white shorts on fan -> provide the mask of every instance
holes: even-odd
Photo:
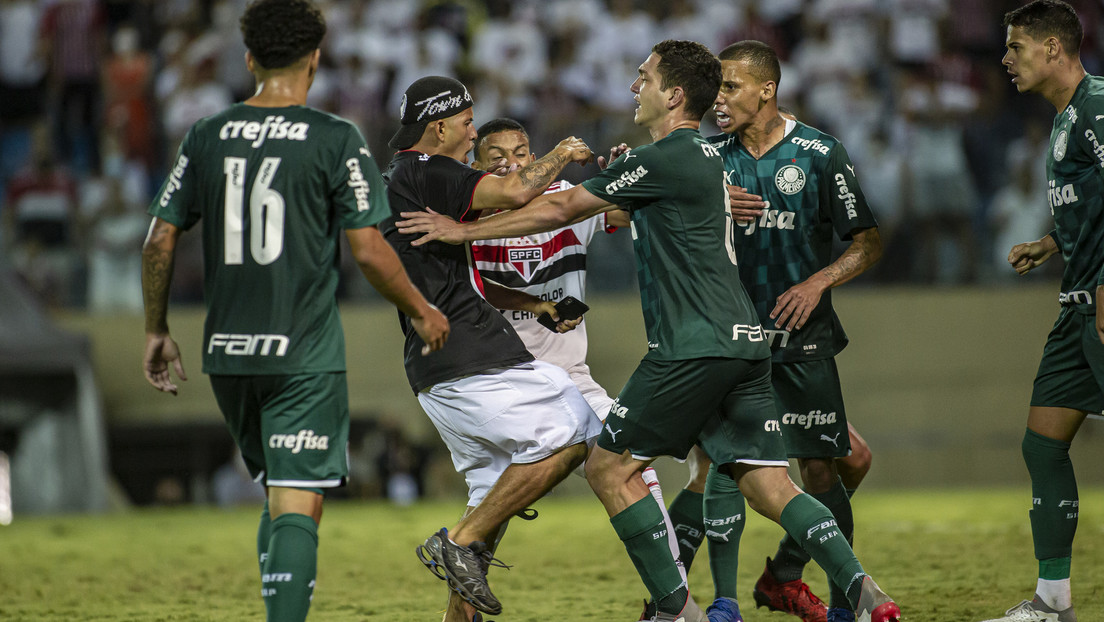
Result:
[[[423,409],[431,419],[449,450],[456,470],[465,476],[469,490],[469,506],[477,506],[509,465],[537,462],[570,445],[591,441],[601,432],[601,422],[566,372],[558,367],[538,360],[533,362],[438,383],[420,392],[417,397]]]

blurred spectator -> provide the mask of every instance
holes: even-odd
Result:
[[[201,118],[214,114],[230,106],[233,102],[230,90],[215,80],[217,64],[215,58],[216,48],[209,47],[209,43],[201,40],[193,43],[186,55],[181,82],[165,100],[161,117],[161,121],[164,128],[170,153],[174,153],[190,127]]]
[[[112,52],[106,60],[103,73],[105,112],[104,116],[106,129],[114,134],[114,138],[122,148],[125,159],[140,162],[148,172],[157,165],[154,120],[151,97],[151,90],[154,68],[154,60],[151,54],[139,48],[139,34],[135,28],[126,25],[119,28],[112,37]]]
[[[1033,174],[1034,169],[1041,169],[1039,155],[1025,151],[1009,159],[1009,182],[997,192],[993,199],[990,214],[990,224],[994,241],[990,268],[995,278],[1014,278],[1018,276],[1007,262],[1008,254],[1014,245],[1039,239],[1053,228],[1053,219],[1047,207],[1047,191],[1045,182],[1038,173]]]
[[[42,117],[45,106],[45,64],[39,53],[37,34],[42,13],[41,4],[35,0],[0,0],[0,196],[3,196],[5,181],[29,159],[31,144],[31,125]]]
[[[907,149],[911,194],[909,202],[919,248],[914,265],[914,277],[922,282],[944,284],[973,282],[976,276],[978,244],[973,232],[973,215],[979,203],[967,162],[962,137],[961,120],[970,109],[953,84],[939,80],[933,66],[909,70],[901,97],[903,116],[903,144]]]
[[[536,22],[537,16],[533,9],[518,10],[519,5],[507,0],[490,0],[487,5],[489,18],[474,36],[470,59],[471,66],[478,73],[474,84],[475,96],[479,102],[478,115],[486,120],[504,116],[514,118],[525,124],[530,123],[537,110],[536,88],[546,80],[549,70],[547,42]]]
[[[81,192],[81,210],[88,249],[88,278],[87,297],[89,310],[95,313],[118,312],[140,313],[143,307],[141,284],[141,245],[151,221],[142,205],[127,197],[121,178],[109,177],[86,179]]]
[[[99,0],[57,0],[48,5],[41,26],[42,44],[50,60],[49,85],[56,144],[59,157],[79,172],[98,170],[100,166],[97,130],[100,124],[101,106],[100,63],[106,52],[106,16]]]
[[[73,230],[78,221],[77,202],[77,180],[69,171],[58,163],[52,151],[47,127],[41,126],[36,129],[33,140],[31,162],[11,179],[6,190],[4,217],[6,222],[5,228],[11,235],[10,247],[14,267],[35,293],[48,305],[57,306],[73,303],[73,284],[76,265],[76,252],[77,232]]]

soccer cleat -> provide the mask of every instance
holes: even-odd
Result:
[[[864,576],[859,601],[856,610],[857,622],[899,622],[901,615],[900,609],[892,599],[881,590],[870,576]]]
[[[827,607],[823,601],[810,591],[807,585],[800,579],[784,582],[778,582],[770,570],[770,559],[768,556],[766,567],[754,587],[753,596],[757,607],[766,607],[772,611],[779,611],[797,616],[804,622],[827,622]]]
[[[416,553],[420,561],[437,577],[447,581],[448,585],[464,599],[481,612],[496,615],[503,611],[500,602],[490,591],[486,578],[487,571],[490,565],[509,567],[494,558],[482,542],[476,541],[465,547],[451,542],[448,537],[447,529],[443,528],[428,538],[424,544],[416,548]]]
[[[682,611],[677,614],[673,614],[658,612],[650,618],[650,622],[711,622],[704,611],[702,611],[693,598],[688,596],[687,601]]]
[[[726,597],[719,597],[707,608],[706,612],[709,622],[743,622],[737,601]]]
[[[830,607],[827,612],[827,622],[856,622],[856,618],[854,612],[846,608],[834,607]]]
[[[1007,610],[1004,617],[986,621],[984,622],[1078,622],[1073,606],[1061,611],[1056,611],[1050,607],[1036,594],[1031,601],[1024,600],[1018,605]]]

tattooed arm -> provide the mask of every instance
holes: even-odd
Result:
[[[776,306],[769,316],[775,320],[775,327],[790,330],[802,328],[812,311],[817,306],[824,291],[838,286],[860,275],[880,259],[882,252],[882,244],[876,227],[854,232],[852,243],[835,261],[813,275],[809,279],[790,288],[777,299]]]
[[[487,175],[477,185],[472,205],[472,210],[489,210],[514,209],[522,206],[543,193],[571,161],[584,164],[592,158],[591,151],[583,141],[574,137],[569,137],[561,142],[556,148],[543,157],[517,170],[500,177],[495,175]]]
[[[144,373],[148,382],[158,390],[176,395],[178,387],[169,375],[170,362],[180,380],[187,380],[177,345],[170,335],[167,320],[167,310],[169,291],[174,264],[175,246],[181,232],[179,228],[159,218],[154,218],[143,247],[142,256],[142,278],[145,313],[146,344],[143,363]]]

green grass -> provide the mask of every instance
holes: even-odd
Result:
[[[112,515],[35,518],[18,516],[11,526],[0,528],[0,620],[227,621],[264,619],[254,548],[257,507],[230,511],[204,508],[141,510]],[[862,491],[856,496],[857,550],[866,568],[901,605],[906,621],[973,621],[993,617],[1033,592],[1036,571],[1027,519],[1027,489],[890,492]],[[515,568],[492,573],[492,586],[506,608],[498,622],[543,622],[550,619],[628,622],[637,618],[645,591],[598,503],[592,498],[554,495],[536,505],[542,514],[536,522],[513,521],[498,554]],[[446,588],[416,561],[412,549],[433,531],[454,521],[461,509],[459,502],[428,502],[404,509],[383,503],[345,502],[328,505],[321,529],[318,584],[310,618],[314,621],[437,621],[443,609]],[[1080,527],[1074,553],[1074,596],[1081,622],[1104,621],[1104,490],[1083,490]],[[753,514],[744,533],[739,578],[746,622],[795,622],[797,618],[755,609],[750,594],[765,557],[773,552],[781,529]],[[691,587],[704,605],[713,593],[704,552],[691,572]],[[822,572],[810,568],[805,577],[818,594],[826,593]]]

